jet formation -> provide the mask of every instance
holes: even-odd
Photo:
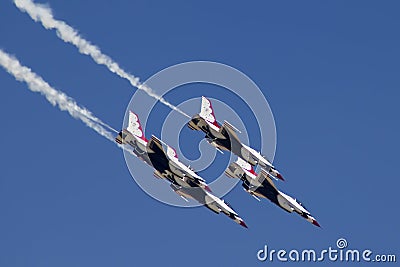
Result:
[[[154,175],[156,178],[165,179],[169,182],[172,190],[185,200],[192,198],[212,211],[218,214],[223,213],[240,225],[247,228],[247,226],[243,219],[223,200],[212,194],[211,190],[203,178],[196,173],[188,166],[179,161],[176,151],[171,147],[167,145],[163,146],[163,142],[153,135],[149,141],[144,135],[138,116],[130,110],[127,130],[123,129],[115,139],[117,143],[130,145],[133,149],[133,153],[151,167],[154,168]]]
[[[305,207],[296,199],[278,190],[271,178],[284,181],[283,175],[272,165],[271,161],[252,148],[242,143],[237,134],[238,130],[226,120],[222,125],[217,122],[210,100],[203,96],[202,99],[200,113],[193,116],[187,125],[190,129],[204,132],[206,140],[219,151],[229,151],[238,157],[225,171],[226,175],[231,178],[241,179],[244,190],[256,199],[263,198],[267,199],[289,213],[295,212],[311,223],[319,227],[321,226]],[[154,169],[154,177],[169,181],[171,189],[187,202],[188,198],[193,199],[217,214],[223,213],[240,225],[247,228],[246,223],[233,209],[226,201],[214,195],[205,180],[201,177],[190,167],[186,165],[179,160],[175,149],[164,143],[155,136],[151,136],[150,140],[146,139],[138,117],[134,112],[129,111],[128,127],[120,132],[115,139],[117,143],[130,146],[134,154],[145,163]],[[262,169],[258,174],[254,171],[254,166],[258,166]]]

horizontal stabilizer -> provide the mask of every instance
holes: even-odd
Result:
[[[150,141],[155,143],[156,144],[160,147],[162,147],[162,143],[160,139],[159,139],[153,135],[152,134],[151,139]]]
[[[228,122],[226,121],[224,121],[223,125],[226,127],[228,127],[234,131],[237,132],[241,133],[241,131],[240,131],[234,126]]]

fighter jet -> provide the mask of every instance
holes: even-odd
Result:
[[[205,180],[196,173],[193,169],[179,161],[175,150],[153,135],[149,141],[145,138],[138,116],[134,113],[130,111],[129,116],[128,127],[122,130],[115,139],[117,143],[130,145],[133,149],[133,153],[154,169],[154,177],[167,180],[170,184],[172,190],[185,200],[188,201],[187,198],[191,198],[205,206],[217,214],[223,213],[240,225],[247,228],[247,226],[243,220],[225,201],[213,195]]]
[[[122,130],[115,139],[117,143],[122,144],[128,144],[133,148],[133,152],[136,156],[142,160],[150,166],[155,168],[154,176],[158,178],[165,178],[166,175],[172,176],[173,175],[177,175],[183,179],[187,180],[194,186],[198,186],[202,187],[207,190],[210,190],[204,179],[195,173],[191,168],[176,160],[170,160],[168,163],[170,172],[165,174],[158,172],[157,168],[158,166],[157,158],[154,157],[150,158],[149,151],[149,146],[151,143],[147,140],[145,136],[138,117],[136,114],[131,111],[129,113],[128,127]],[[154,137],[155,140],[157,140],[161,143],[158,139]]]
[[[254,166],[258,165],[266,170],[270,174],[279,179],[284,180],[283,176],[280,173],[272,164],[271,161],[252,148],[242,143],[236,133],[239,132],[233,125],[226,121],[221,125],[217,122],[212,105],[210,100],[203,96],[201,104],[201,109],[199,114],[194,115],[188,123],[188,127],[193,130],[203,131],[206,134],[205,137],[210,144],[215,147],[218,151],[222,152],[222,150],[230,151],[247,162]]]
[[[259,201],[259,197],[268,199],[272,202],[286,211],[290,213],[295,212],[299,214],[309,222],[319,227],[320,227],[319,223],[316,220],[304,206],[297,200],[278,190],[271,179],[269,174],[263,169],[257,174],[249,163],[240,158],[238,158],[236,162],[234,162],[226,169],[225,173],[228,177],[241,179],[244,190],[254,197]]]

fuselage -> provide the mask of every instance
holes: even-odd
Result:
[[[262,181],[259,180],[259,176],[253,171],[252,172],[248,170],[238,166],[242,170],[238,172],[230,167],[227,169],[226,174],[233,178],[238,178],[242,180],[242,186],[244,187],[245,191],[254,196],[268,199],[275,204],[284,210],[290,213],[292,212],[296,212],[308,221],[317,226],[319,225],[315,218],[311,216],[310,212],[299,202],[295,199],[288,195],[278,190],[273,184],[269,182],[265,179]]]
[[[115,139],[117,143],[122,144],[128,144],[133,148],[132,152],[140,159],[144,161],[147,164],[151,166],[151,162],[148,156],[146,147],[147,145],[147,141],[137,137],[131,134],[128,130],[124,129],[118,135]]]
[[[189,121],[188,126],[190,129],[202,131],[205,133],[205,137],[209,143],[215,147],[220,149],[222,150],[231,151],[231,141],[228,134],[227,136],[226,136],[220,132],[220,127],[205,120],[198,114],[197,114]]]
[[[206,134],[205,137],[210,144],[222,150],[230,151],[234,154],[242,158],[253,166],[257,164],[264,168],[268,168],[273,167],[272,164],[259,153],[253,149],[241,143],[238,139],[233,136],[231,137],[227,129],[209,122],[197,114],[189,121],[188,125],[190,129],[197,130],[201,130]]]

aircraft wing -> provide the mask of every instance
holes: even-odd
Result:
[[[269,174],[263,169],[257,174],[254,170],[250,164],[239,158],[236,162],[234,162],[226,169],[225,174],[232,178],[238,178],[242,180],[242,185],[246,192],[247,192],[258,200],[260,200],[257,197],[267,198],[268,199],[275,203],[279,203],[277,198],[280,193],[271,179]]]
[[[169,161],[164,149],[160,140],[154,136],[152,136],[150,140],[148,142],[146,148],[148,154],[152,164],[155,169],[160,170],[162,166],[164,169],[167,168]]]
[[[178,160],[175,150],[167,145],[162,146],[164,145],[156,136],[152,136],[147,145],[148,150],[147,152],[152,162],[154,168],[158,170],[161,173],[168,171],[174,176],[170,178],[173,178],[176,182],[178,178],[188,184],[204,187],[206,190],[210,190],[204,179],[198,175],[191,169]]]
[[[147,143],[146,149],[148,154],[156,155],[159,159],[159,160],[164,162],[168,162],[168,158],[166,153],[165,152],[161,142],[158,138],[153,135],[152,135],[150,140]]]
[[[225,121],[224,122],[222,126],[221,126],[219,130],[221,134],[227,138],[231,139],[231,143],[233,138],[233,142],[241,143],[240,142],[240,140],[236,133],[238,130],[232,125],[229,122]]]
[[[223,200],[212,194],[211,192],[207,191],[200,187],[191,187],[177,186],[171,183],[171,188],[179,195],[184,198],[192,198],[212,211],[218,214],[223,213],[240,225],[247,228],[247,226],[244,221],[230,206],[230,205]]]
[[[228,139],[229,137],[231,148],[231,152],[236,155],[248,162],[252,165],[254,166],[260,163],[263,167],[265,166],[264,162],[266,161],[258,152],[251,148],[247,146],[242,144],[237,134],[238,130],[232,125],[229,122],[225,121],[224,122],[220,129],[220,133]]]
[[[263,169],[262,169],[257,176],[256,180],[257,180],[258,184],[259,182],[263,187],[268,188],[268,190],[272,191],[277,194],[278,194],[279,191],[275,185],[267,172]]]

